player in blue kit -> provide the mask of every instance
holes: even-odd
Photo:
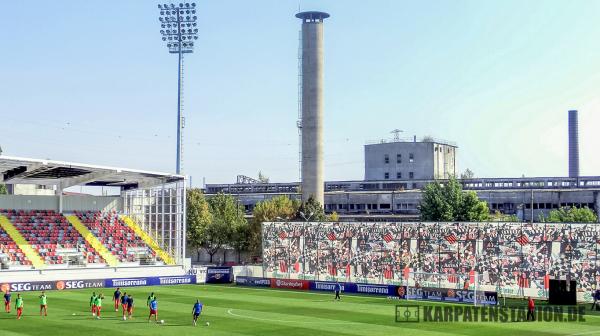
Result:
[[[5,307],[5,311],[6,313],[10,313],[11,311],[11,306],[10,308],[11,300],[11,294],[9,291],[5,291],[7,292],[4,294]]]
[[[114,303],[115,312],[119,312],[118,311],[121,295],[120,288],[117,288],[114,293],[113,295],[113,299]]]
[[[193,325],[196,326],[198,317],[199,317],[201,313],[203,308],[203,304],[198,300],[197,300],[193,308]]]
[[[149,303],[150,313],[148,319],[148,321],[149,323],[151,318],[154,314],[154,318],[155,322],[159,322],[157,320],[157,314],[158,316],[157,309],[157,300],[156,296],[153,296],[151,301]]]

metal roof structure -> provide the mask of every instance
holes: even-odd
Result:
[[[176,182],[185,181],[185,177],[181,175],[122,168],[58,161],[5,156],[0,155],[0,183],[9,184],[20,184],[53,185],[63,189],[73,186],[94,186],[119,187],[123,190],[150,187]]]

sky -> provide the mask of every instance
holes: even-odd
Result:
[[[184,113],[185,117],[183,169],[197,187],[205,183],[233,183],[238,173],[254,177],[261,171],[274,182],[298,181],[297,89],[299,20],[293,16],[299,9],[327,11],[332,16],[325,21],[325,125],[325,180],[358,180],[364,177],[364,143],[393,136],[390,132],[398,127],[406,137],[429,135],[458,143],[458,170],[472,169],[477,177],[567,176],[567,110],[579,109],[581,175],[600,175],[598,148],[600,144],[600,27],[597,23],[600,2],[594,0],[566,1],[503,0],[491,1],[438,0],[434,1],[268,0],[197,1],[199,37],[193,54],[184,57]],[[0,23],[0,143],[5,155],[40,158],[168,172],[175,172],[177,80],[177,56],[169,54],[160,34],[158,2],[147,0],[56,0],[2,1],[3,18]]]

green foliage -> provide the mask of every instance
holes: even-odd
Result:
[[[468,168],[460,175],[460,178],[461,180],[466,179],[471,179],[475,177],[475,175],[473,171]]]
[[[187,234],[188,244],[195,248],[203,248],[210,256],[210,260],[212,263],[214,254],[219,250],[227,245],[235,248],[238,253],[247,248],[248,244],[248,224],[244,216],[243,207],[240,207],[234,197],[230,195],[219,194],[207,200],[199,189],[189,189],[187,195]]]
[[[4,195],[9,193],[8,192],[6,186],[4,184],[0,184],[0,195]]]
[[[499,212],[501,211],[496,210],[492,215],[491,213],[488,219],[489,221],[504,222],[519,222],[521,221],[518,217],[517,215],[513,214],[510,215]]]
[[[547,217],[540,216],[541,221],[557,223],[593,223],[598,222],[598,217],[595,212],[587,207],[580,208],[574,207],[563,207],[551,211]]]
[[[340,218],[339,219],[339,215],[335,210],[334,212],[327,216],[327,221],[330,222],[339,222]]]
[[[257,203],[253,210],[253,218],[250,224],[249,233],[249,248],[259,254],[262,246],[261,235],[261,224],[264,222],[276,221],[279,217],[284,220],[294,220],[300,206],[300,201],[282,195],[266,200]]]
[[[189,245],[194,248],[198,249],[205,246],[206,234],[206,229],[212,221],[212,215],[210,212],[208,204],[201,190],[197,188],[187,190],[186,200],[187,204],[186,210],[187,220],[187,240]]]
[[[209,210],[212,215],[212,220],[205,230],[204,237],[204,247],[211,257],[211,263],[214,254],[220,249],[229,244],[234,245],[234,232],[240,227],[247,225],[244,215],[243,207],[239,205],[236,199],[231,195],[227,195],[220,193],[215,196],[208,199]]]
[[[324,212],[323,206],[313,197],[311,196],[307,201],[302,203],[299,209],[296,217],[301,220],[316,221],[321,222],[326,220],[326,216]]]
[[[444,185],[438,182],[430,183],[425,187],[419,208],[421,213],[421,219],[425,221],[484,221],[489,219],[489,209],[486,202],[480,200],[474,191],[463,192],[461,184],[454,178],[452,178]]]

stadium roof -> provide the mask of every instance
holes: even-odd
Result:
[[[96,186],[119,187],[123,189],[131,189],[156,186],[185,180],[185,176],[172,174],[103,166],[77,163],[6,156],[0,155],[0,183],[11,184],[55,185],[62,189],[74,186]]]

